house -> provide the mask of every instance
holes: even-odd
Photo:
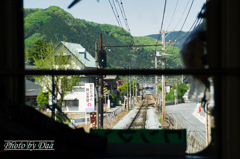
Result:
[[[65,112],[84,112],[85,110],[85,99],[86,101],[85,95],[86,97],[85,92],[85,87],[79,86],[74,86],[73,88],[73,92],[70,93],[65,96],[62,104],[62,111]]]
[[[36,66],[26,65],[25,64],[25,69],[28,70],[35,70],[38,68]],[[33,75],[26,75],[25,78],[30,81],[33,82],[35,82],[35,77],[34,79]]]
[[[90,54],[86,49],[79,44],[75,43],[65,42],[61,41],[56,47],[54,50],[54,53],[55,57],[62,55],[67,57],[69,60],[72,56],[75,60],[76,58],[75,63],[72,68],[75,70],[90,69],[95,69],[97,68],[95,62],[96,61]],[[77,85],[82,86],[86,85],[84,84],[87,83],[94,83],[95,79],[95,76],[82,76],[77,83]]]
[[[79,70],[86,69],[96,69],[95,59],[91,56],[89,52],[79,44],[66,42],[61,41],[55,48],[53,53],[54,57],[54,60],[58,60],[60,58],[64,59],[63,58],[68,60],[67,65],[64,65],[64,68],[67,69]],[[85,106],[84,104],[86,100],[85,93],[85,83],[95,83],[95,76],[81,76],[78,80],[75,86],[64,96],[62,106],[62,111],[65,112],[84,112],[85,110]],[[59,68],[59,65],[54,67]],[[51,97],[49,102],[51,103]],[[71,58],[71,62],[69,62],[70,60]]]
[[[115,93],[113,94],[117,95],[117,82],[119,79],[117,75],[108,75],[104,78],[103,79],[105,88],[106,86],[107,88],[110,92],[111,93]]]
[[[88,69],[95,69],[96,67],[95,60],[86,49],[79,44],[75,43],[65,42],[61,41],[56,47],[54,50],[54,53],[55,57],[62,56],[64,56],[69,59],[72,57],[73,57],[76,59],[75,62],[74,66],[73,66],[75,70]]]
[[[173,85],[167,84],[166,83],[165,88],[166,93],[170,93],[170,88],[171,90],[172,86]]]
[[[40,91],[41,91],[40,86],[27,79],[25,79],[25,104],[29,106],[36,107],[37,107],[37,103],[36,99]]]

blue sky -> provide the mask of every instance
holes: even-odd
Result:
[[[160,31],[163,14],[165,0],[122,0],[128,23],[132,36],[143,36],[151,34],[156,34]],[[102,24],[110,24],[118,26],[118,24],[110,5],[109,0],[99,0],[99,2],[96,0],[83,0],[75,5],[70,9],[66,8],[71,4],[73,0],[24,0],[24,8],[47,8],[50,6],[58,6],[66,11],[71,13],[75,18],[84,19],[87,21],[90,21]],[[169,31],[173,31],[173,29],[176,31],[181,29],[186,16],[192,2],[192,0],[168,0],[167,2],[163,24],[163,29]],[[192,25],[205,0],[194,0],[191,10],[182,31],[188,31]],[[124,29],[126,29],[125,23],[122,18],[122,15],[116,2],[116,0],[114,0]],[[175,14],[173,15],[174,9],[177,3],[178,3]],[[172,22],[170,23],[172,16],[173,16]],[[185,7],[186,10],[184,14]]]

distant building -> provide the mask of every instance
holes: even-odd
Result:
[[[64,42],[62,40],[56,47],[54,50],[54,53],[55,57],[59,56],[59,54],[60,50],[64,54],[60,56],[66,56],[68,59],[72,57],[76,58],[75,65],[74,63],[75,68],[74,68],[75,70],[90,69],[96,69],[95,60],[86,49],[79,44],[75,43]]]
[[[29,106],[36,107],[37,107],[38,104],[37,103],[36,99],[40,91],[41,91],[40,86],[34,83],[33,82],[26,79],[25,80],[25,104]]]
[[[119,79],[117,75],[108,75],[104,78],[103,79],[105,86],[106,87],[107,87],[110,92],[111,93],[115,93],[113,94],[117,95],[117,82]]]
[[[79,44],[75,43],[65,42],[61,41],[54,49],[53,53],[49,55],[54,58],[48,58],[48,57],[44,60],[56,60],[57,58],[61,58],[68,59],[71,64],[63,65],[65,66],[61,68],[76,70],[96,69],[95,59],[94,59],[86,49]],[[64,100],[62,104],[63,105],[62,110],[65,112],[83,112],[84,110],[82,102],[86,99],[82,97],[85,95],[85,88],[84,90],[85,83],[94,83],[95,81],[95,76],[81,76],[74,87],[65,95]],[[39,86],[32,82],[36,82],[33,76],[26,76],[26,86],[29,88],[26,88],[26,104],[28,105],[32,105],[36,106],[37,104],[36,99],[38,95],[41,90]],[[36,69],[38,68],[35,66],[25,66],[25,69],[29,70]],[[49,101],[50,106],[52,103],[52,98],[50,94]],[[54,69],[58,69],[59,67],[60,66],[54,65],[53,66]],[[49,77],[49,85],[51,85],[51,77]],[[43,91],[47,91],[45,88]]]
[[[74,86],[73,88],[73,92],[70,93],[65,96],[62,104],[62,111],[65,112],[71,113],[76,112],[85,112],[85,102],[86,100],[85,95],[86,97],[85,92],[85,87],[83,86]]]
[[[56,59],[59,55],[60,50],[62,52],[60,56],[66,56],[66,58],[70,59],[74,58],[76,60],[73,60],[72,66],[75,66],[71,69],[77,70],[96,69],[95,59],[91,56],[89,52],[79,44],[66,42],[61,41],[56,47],[54,50],[54,55]],[[84,104],[86,99],[85,98],[85,83],[95,83],[95,76],[82,76],[70,92],[64,97],[62,105],[62,111],[65,112],[71,112],[69,113],[76,112],[84,112],[85,110],[85,106]],[[68,67],[67,65],[66,68]]]

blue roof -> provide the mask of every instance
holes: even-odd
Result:
[[[75,55],[75,57],[77,57],[79,61],[81,61],[82,65],[83,63],[85,67],[89,67],[96,68],[95,60],[86,49],[79,44],[75,43],[65,42],[61,41],[61,42],[71,53]]]

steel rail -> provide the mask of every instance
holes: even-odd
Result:
[[[139,109],[135,116],[128,127],[128,129],[132,129],[130,128],[132,127],[134,122],[135,122],[138,117],[139,114],[144,106],[143,102],[144,103],[143,101],[142,104]],[[144,113],[143,120],[143,125],[142,129],[145,129],[146,120],[147,114],[148,100],[147,95],[145,100],[147,100],[146,107],[145,105],[146,109],[145,114]]]
[[[137,117],[141,110],[143,106],[143,101],[142,104],[139,109],[135,116],[128,127],[128,129],[130,129],[137,118]]]
[[[147,99],[146,110],[143,121],[143,129],[145,129],[146,119],[147,115],[148,101],[148,97]]]

